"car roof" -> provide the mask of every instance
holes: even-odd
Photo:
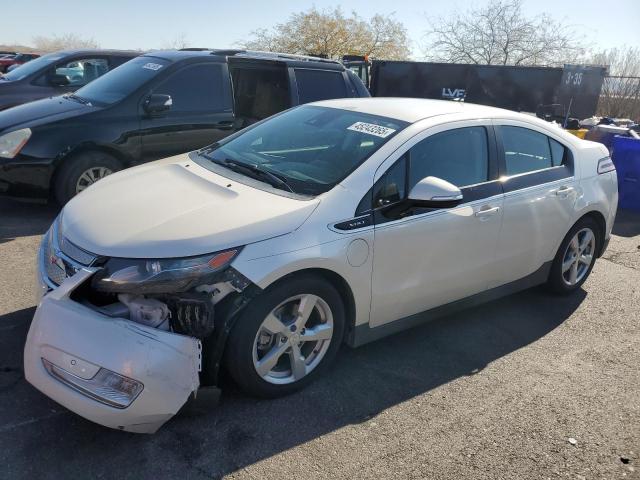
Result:
[[[375,97],[371,98],[349,98],[326,100],[312,103],[314,105],[356,111],[395,119],[411,123],[430,117],[449,114],[467,114],[471,117],[478,118],[493,118],[497,117],[504,118],[522,118],[523,114],[503,109],[481,105],[449,100],[391,97]]]
[[[144,52],[129,50],[105,49],[70,49],[51,53],[68,56],[73,55],[98,54],[102,54],[122,56],[129,56],[133,57],[141,55],[145,53]]]
[[[524,121],[563,138],[566,142],[575,145],[580,140],[557,125],[538,118],[532,114],[521,113],[499,108],[449,100],[391,97],[374,97],[372,98],[347,98],[319,101],[308,105],[314,105],[360,112],[394,119],[412,123],[435,116],[456,114],[456,119],[488,119],[515,120]]]
[[[321,68],[336,69],[344,69],[344,66],[339,61],[312,56],[247,50],[235,49],[192,48],[187,48],[178,50],[164,50],[147,52],[146,55],[162,58],[171,61],[177,61],[188,58],[199,57],[211,57],[211,56],[223,58],[231,57],[240,59],[261,60],[269,60],[295,64],[304,64],[310,66],[314,64],[321,65]]]

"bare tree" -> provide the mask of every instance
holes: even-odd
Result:
[[[73,33],[67,33],[67,34],[47,36],[37,36],[33,38],[33,43],[36,50],[44,52],[50,52],[67,49],[86,48],[98,48],[99,46],[97,42],[92,38],[84,39]]]
[[[592,55],[589,63],[608,67],[609,76],[605,78],[598,105],[598,115],[614,117],[625,117],[640,121],[640,47],[625,47],[606,50]]]
[[[170,40],[165,42],[162,47],[164,49],[175,49],[180,50],[178,49],[188,48],[189,44],[188,38],[185,32],[181,32]]]
[[[514,65],[557,65],[573,61],[583,53],[580,41],[570,27],[554,19],[546,13],[533,17],[526,17],[522,10],[522,0],[493,0],[485,6],[471,9],[463,13],[445,18],[441,17],[430,21],[430,26],[426,33],[427,43],[423,51],[427,58],[440,61],[460,63]]]
[[[324,55],[330,58],[339,58],[345,54],[368,55],[388,59],[403,59],[409,56],[409,42],[406,30],[402,23],[389,16],[375,15],[368,21],[359,17],[354,11],[347,18],[340,8],[320,11],[313,6],[310,10],[292,14],[287,22],[278,24],[271,29],[262,29],[252,32],[250,40],[241,44],[246,48],[255,50],[278,51],[287,53]]]

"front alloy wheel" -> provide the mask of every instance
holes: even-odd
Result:
[[[319,276],[301,273],[284,279],[271,286],[251,301],[236,320],[225,349],[225,367],[237,384],[247,393],[261,397],[277,397],[291,393],[305,386],[323,371],[335,357],[342,342],[345,324],[345,311],[342,298],[330,282]]]
[[[322,360],[328,350],[333,333],[333,315],[327,303],[311,293],[288,298],[269,313],[262,323],[255,337],[253,352],[253,364],[257,372],[265,381],[275,384],[287,384],[301,379],[315,369]]]
[[[111,169],[101,166],[93,167],[86,170],[81,174],[77,181],[76,186],[75,193],[77,194],[81,192],[94,183],[113,173]]]

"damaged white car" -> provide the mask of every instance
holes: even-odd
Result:
[[[545,282],[557,292],[569,293],[580,287],[609,240],[617,203],[616,174],[605,146],[581,140],[537,119],[507,111],[453,102],[406,99],[348,99],[320,102],[286,111],[202,150],[129,169],[103,179],[69,202],[44,237],[38,259],[39,300],[24,351],[25,376],[34,386],[67,408],[101,425],[137,432],[154,432],[204,385],[217,386],[221,367],[248,393],[266,398],[286,394],[304,386],[326,368],[343,342],[356,346],[454,310]]]

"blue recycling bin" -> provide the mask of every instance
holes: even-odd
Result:
[[[612,159],[617,171],[619,196],[619,208],[635,210],[640,211],[640,139],[629,137],[614,136],[612,144]]]

